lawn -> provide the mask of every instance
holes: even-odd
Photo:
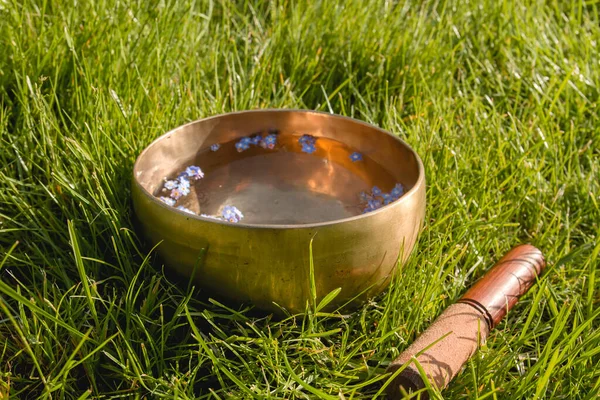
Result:
[[[526,242],[539,246],[549,262],[545,275],[510,313],[448,389],[431,395],[450,399],[597,398],[600,388],[600,96],[600,4],[596,1],[382,1],[252,1],[0,0],[0,399],[173,398],[300,398],[359,399],[381,396],[387,364],[513,245]],[[388,291],[354,311],[315,316],[312,312],[283,319],[261,313],[248,305],[227,307],[169,273],[136,231],[129,198],[133,162],[144,147],[167,130],[193,120],[230,111],[258,108],[303,108],[339,113],[372,123],[399,135],[421,155],[426,169],[428,206],[425,225],[411,260],[401,267]]]

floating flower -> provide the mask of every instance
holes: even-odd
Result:
[[[204,214],[200,214],[201,217],[217,220],[222,220],[219,217],[211,215]]]
[[[176,188],[171,191],[170,196],[173,199],[178,200],[178,199],[187,194],[184,194],[185,190],[185,189]],[[188,194],[189,193],[189,189],[187,189]]]
[[[172,190],[178,187],[179,183],[177,180],[167,180],[164,185],[164,188],[168,190]]]
[[[376,186],[373,186],[372,191],[372,195],[377,197],[382,195],[382,190]]]
[[[223,210],[222,213],[222,217],[229,222],[233,223],[237,223],[238,222],[244,217],[240,210],[238,209],[234,206],[226,205]]]
[[[316,139],[314,136],[306,134],[304,134],[299,138],[298,142],[303,145],[308,144],[315,144],[316,140]]]
[[[377,199],[373,199],[368,201],[368,206],[374,208],[372,209],[377,209],[381,207],[382,205],[382,201]]]
[[[185,178],[181,178],[179,181],[177,188],[184,190],[187,189],[189,190],[190,188],[190,184],[189,180]]]
[[[264,148],[273,149],[274,149],[275,146],[277,141],[277,137],[276,134],[269,134],[260,142],[260,146]]]
[[[268,134],[264,139],[264,141],[268,144],[276,144],[277,140],[277,135],[275,134]]]
[[[215,152],[220,149],[221,145],[217,143],[210,145],[210,150],[214,152]]]
[[[176,179],[170,180],[166,180],[164,186],[163,191],[170,190],[169,198],[165,197],[159,197],[162,201],[171,206],[174,206],[176,201],[190,193],[190,179],[198,180],[204,177],[204,174],[198,166],[191,165],[178,175]]]
[[[306,153],[311,154],[315,152],[316,150],[314,143],[306,143],[302,144],[302,151]]]
[[[189,177],[189,176],[185,170],[178,175],[176,179],[177,181],[181,181],[183,179],[187,180]]]
[[[349,157],[354,162],[361,161],[363,159],[362,154],[361,154],[357,152],[353,152]]]
[[[260,144],[262,140],[262,136],[261,135],[257,135],[251,138],[251,144],[255,145],[259,145]]]
[[[191,210],[185,207],[180,205],[180,206],[177,207],[178,210],[183,211],[187,213],[194,214],[195,216],[195,213]]]
[[[242,152],[245,150],[249,149],[250,145],[248,143],[244,143],[241,141],[240,141],[236,143],[235,146],[238,152]]]
[[[391,195],[394,199],[395,200],[401,197],[404,193],[404,188],[402,184],[400,183],[399,183],[395,185],[391,192]]]
[[[176,189],[177,191],[178,189],[182,196],[187,196],[190,192],[190,188],[188,183],[188,186],[181,186],[177,189]]]
[[[385,193],[384,193],[382,197],[383,197],[383,204],[386,205],[387,205],[394,201],[394,199],[391,194]]]
[[[191,178],[197,180],[201,179],[205,176],[204,175],[203,171],[197,166],[193,166],[193,165],[186,168],[185,173]]]
[[[370,201],[369,199],[367,206],[363,211],[363,213],[367,213],[376,210],[382,206],[382,202],[379,200],[375,199],[371,199]]]
[[[175,200],[171,198],[167,197],[162,197],[162,196],[158,198],[166,204],[170,206],[174,206],[175,204]]]
[[[238,142],[245,144],[243,145],[248,145],[252,144],[252,139],[249,137],[244,137]]]
[[[373,198],[371,194],[366,192],[362,191],[359,196],[360,196],[361,201],[366,202],[367,202]]]

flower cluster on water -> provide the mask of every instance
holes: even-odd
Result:
[[[204,172],[198,167],[193,165],[188,167],[174,179],[169,180],[165,180],[162,191],[168,193],[168,197],[161,196],[160,199],[168,205],[174,206],[176,201],[190,193],[190,181],[194,181],[202,179],[204,176]]]
[[[277,143],[277,133],[270,133],[263,137],[261,134],[259,134],[252,136],[242,137],[237,143],[236,141],[235,147],[238,152],[242,152],[249,149],[252,146],[259,146],[266,149],[274,149]]]
[[[235,207],[236,206],[226,205],[223,209],[222,214],[222,218],[227,221],[232,223],[236,223],[238,222],[244,217],[240,210]]]
[[[378,186],[373,186],[370,193],[364,191],[359,194],[360,198],[362,204],[366,203],[362,213],[367,213],[375,210],[394,201],[399,199],[404,193],[404,187],[401,183],[397,183],[394,187],[389,193],[384,193]]]
[[[317,138],[311,135],[305,134],[300,137],[298,141],[301,145],[302,147],[302,151],[306,153],[311,154],[315,152],[317,147],[315,145]]]
[[[178,210],[191,214],[196,215],[196,213],[182,205],[177,205],[177,201],[191,192],[191,181],[197,181],[204,178],[204,173],[198,166],[190,165],[174,179],[166,179],[163,185],[162,192],[168,193],[168,196],[159,196],[160,200],[169,206],[174,207]],[[216,216],[204,214],[199,215],[202,217],[208,218],[236,223],[240,221],[244,217],[241,211],[234,206],[230,205],[225,205],[220,216]],[[215,151],[219,149],[214,150],[212,144],[211,150]]]
[[[249,137],[243,137],[242,139],[235,144],[235,146],[238,152],[241,152],[250,148],[250,146],[252,143],[252,139]]]
[[[222,221],[226,221],[232,223],[237,223],[241,221],[244,217],[242,213],[237,207],[230,205],[225,205],[222,211],[220,216],[204,214],[200,214],[201,217],[216,220]]]
[[[225,205],[222,211],[220,216],[204,214],[200,214],[201,217],[215,220],[226,221],[232,223],[237,223],[241,221],[244,217],[242,213],[237,207],[230,205]]]
[[[268,134],[265,138],[260,141],[260,146],[264,148],[273,149],[274,149],[275,146],[277,142],[277,135],[275,134]]]
[[[174,179],[165,179],[161,192],[158,198],[167,205],[189,214],[197,215],[195,212],[177,203],[191,192],[191,183],[205,178],[201,167],[190,165]],[[384,192],[377,186],[373,186],[370,191],[360,193],[360,203],[364,213],[374,211],[399,199],[405,193],[405,188],[401,183],[397,183],[389,193]],[[241,152],[247,150],[252,146],[260,146],[266,149],[273,149],[277,146],[278,136],[277,131],[270,131],[267,135],[257,134],[240,138],[235,144],[236,151]],[[243,213],[233,205],[224,205],[219,215],[200,214],[200,217],[234,223],[240,222],[244,217]],[[317,137],[308,134],[304,134],[298,139],[302,152],[309,154],[316,152],[316,145]],[[348,155],[352,162],[363,161],[363,155],[355,151]],[[221,144],[215,143],[209,147],[212,152],[216,152],[221,148]]]

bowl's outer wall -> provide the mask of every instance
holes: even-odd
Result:
[[[416,179],[410,191],[398,201],[363,216],[324,224],[281,226],[256,226],[221,223],[203,219],[178,211],[157,201],[140,182],[142,175],[139,159],[134,170],[134,181],[132,187],[134,210],[143,231],[152,244],[160,243],[157,250],[168,266],[187,276],[194,274],[194,280],[211,294],[237,302],[250,302],[265,310],[278,310],[274,303],[292,312],[303,312],[310,298],[310,264],[309,249],[312,241],[315,283],[318,301],[337,287],[343,289],[328,308],[340,306],[352,299],[360,300],[379,294],[390,281],[398,261],[405,262],[414,247],[425,213],[425,183],[422,165],[415,154],[413,162],[419,165],[405,168],[419,170],[420,178]],[[342,118],[347,122],[351,119],[312,112],[284,111],[288,113],[308,113],[329,118]],[[378,129],[360,122],[363,128]],[[264,110],[246,113],[265,113]]]

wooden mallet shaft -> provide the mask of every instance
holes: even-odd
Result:
[[[388,387],[389,399],[401,398],[402,388],[407,392],[423,389],[425,384],[414,361],[416,359],[433,385],[440,389],[444,389],[458,373],[466,362],[486,339],[489,333],[535,282],[545,267],[545,260],[540,250],[530,245],[520,245],[510,251],[487,273],[477,282],[454,304],[450,306],[388,367],[388,373],[396,371],[404,365],[411,362],[394,380]],[[420,398],[428,398],[425,394]]]

